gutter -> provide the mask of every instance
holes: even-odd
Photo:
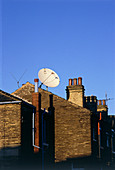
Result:
[[[5,104],[10,104],[21,103],[23,101],[8,101],[6,102],[0,102],[0,105]]]

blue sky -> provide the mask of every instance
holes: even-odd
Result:
[[[115,22],[115,2],[111,0],[53,0],[55,1],[47,0],[2,0],[0,9],[3,11],[0,14],[0,19],[1,23],[0,32],[1,39],[0,44],[2,47],[0,51],[1,62],[0,73],[0,88],[5,91],[10,93],[18,89],[16,81],[13,76],[18,80],[22,75],[25,71],[25,73],[20,81],[20,86],[28,81],[34,84],[34,78],[38,77],[38,71],[44,67],[52,69],[59,75],[61,81],[59,86],[55,88],[49,88],[50,91],[64,98],[65,98],[65,89],[68,84],[68,79],[82,77],[85,88],[85,95],[96,95],[100,99],[105,99],[105,94],[106,92],[109,98],[114,98],[108,102],[109,110],[109,114],[115,114],[115,61]]]

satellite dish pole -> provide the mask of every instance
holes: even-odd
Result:
[[[46,91],[48,91],[48,86],[46,86]]]

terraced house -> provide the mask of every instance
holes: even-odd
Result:
[[[114,132],[115,128],[114,121],[114,116],[108,116],[108,109],[104,99],[103,105],[101,101],[97,102],[97,96],[85,96],[85,90],[82,84],[82,78],[80,77],[77,79],[69,79],[69,84],[66,88],[67,99],[64,99],[48,91],[44,90],[40,88],[36,91],[34,85],[28,82],[11,94],[5,93],[7,92],[0,91],[0,116],[2,121],[0,123],[0,153],[1,159],[8,156],[8,155],[13,156],[18,159],[24,155],[29,156],[36,155],[38,161],[38,158],[41,162],[44,155],[44,163],[54,162],[58,166],[62,166],[66,164],[68,169],[81,168],[88,169],[91,165],[91,159],[93,164],[97,164],[98,160],[99,159],[103,160],[104,165],[106,164],[111,165],[114,161],[114,143],[115,137]],[[8,152],[8,149],[12,149],[12,152]],[[35,79],[35,85],[37,81],[38,83],[38,79]],[[100,170],[103,165],[99,165]],[[105,125],[107,122],[108,126]],[[107,155],[108,152],[109,158]]]

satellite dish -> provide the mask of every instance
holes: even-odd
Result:
[[[40,80],[42,83],[40,86],[41,88],[42,84],[43,84],[47,86],[48,87],[55,87],[59,85],[60,81],[59,77],[53,70],[46,68],[44,68],[40,70],[38,74],[38,76]]]

